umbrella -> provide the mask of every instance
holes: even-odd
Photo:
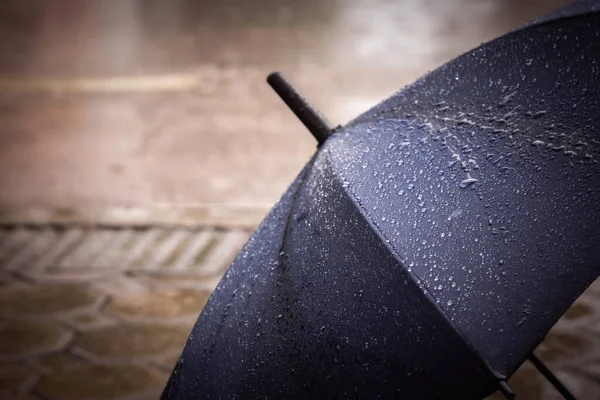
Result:
[[[341,128],[332,125],[278,74],[270,75],[269,82],[318,140],[319,148],[234,260],[201,314],[163,393],[164,399],[223,398],[354,398],[479,399],[499,389],[509,398],[514,396],[505,382],[528,357],[568,399],[571,395],[532,353],[548,331],[573,302],[600,273],[600,103],[600,14],[594,11],[596,3],[584,2],[470,51],[429,74]]]

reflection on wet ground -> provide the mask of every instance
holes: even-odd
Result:
[[[59,0],[54,2],[38,1],[26,2],[10,1],[0,4],[0,119],[2,123],[0,138],[0,206],[4,211],[30,207],[57,208],[73,213],[117,205],[147,208],[159,205],[208,208],[236,207],[251,210],[260,216],[279,195],[315,149],[313,141],[263,82],[269,71],[282,69],[334,123],[344,123],[407,83],[460,53],[561,5],[562,0],[524,2],[487,0],[369,1],[346,0],[318,1],[155,1],[130,0],[117,2]]]

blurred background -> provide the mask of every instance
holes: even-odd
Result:
[[[257,224],[316,148],[314,141],[264,82],[268,72],[282,70],[335,123],[343,124],[423,74],[457,55],[564,4],[566,0],[418,0],[391,1],[337,0],[319,1],[234,0],[12,1],[0,1],[0,214],[18,215],[22,220],[59,219],[91,220],[148,219],[219,223],[238,218],[247,225]]]
[[[264,82],[272,70],[282,70],[335,124],[343,124],[402,87],[459,54],[565,4],[566,0],[304,0],[231,0],[0,1],[0,380],[0,399],[156,398],[180,351],[191,326],[226,267],[249,235],[315,150],[314,140]],[[600,358],[592,373],[568,366],[596,344],[578,328],[598,320],[593,301],[582,299],[540,355],[557,366],[566,379],[588,398],[600,398]],[[551,389],[526,368],[515,384],[528,399],[554,398]]]

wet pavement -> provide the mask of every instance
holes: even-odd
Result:
[[[267,73],[280,69],[307,94],[333,123],[344,123],[424,73],[463,52],[565,3],[561,0],[531,1],[430,0],[415,2],[316,0],[302,1],[155,1],[127,0],[108,5],[101,1],[4,1],[0,6],[0,179],[0,219],[7,221],[89,221],[141,223],[150,218],[166,222],[197,221],[235,226],[238,218],[247,226],[256,225],[316,148],[313,139],[264,83]]]
[[[0,253],[0,399],[74,399],[158,398],[168,375],[182,349],[191,327],[224,271],[248,237],[249,232],[240,230],[190,229],[173,230],[150,228],[114,229],[44,227],[1,229]]]

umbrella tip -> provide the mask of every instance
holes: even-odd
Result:
[[[494,376],[497,380],[498,386],[498,390],[503,394],[506,399],[511,400],[515,399],[516,395],[510,387],[507,382],[507,377],[504,375],[492,370],[490,370]]]
[[[320,146],[337,128],[332,125],[322,113],[318,111],[314,105],[303,95],[279,72],[271,72],[267,78],[267,82],[296,116],[300,120],[316,139]]]
[[[504,395],[506,399],[511,400],[515,399],[516,395],[509,386],[506,381],[502,380],[498,382],[500,392]]]
[[[270,73],[269,73],[266,80],[270,85],[272,81],[283,77],[281,73],[278,71],[274,71]]]

